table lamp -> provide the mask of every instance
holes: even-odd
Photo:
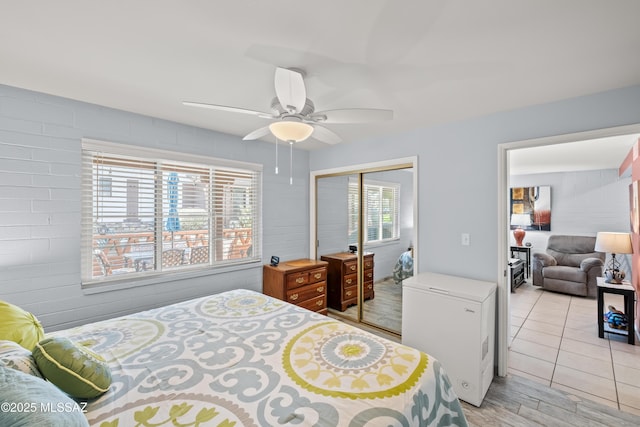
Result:
[[[625,272],[620,269],[620,262],[616,260],[616,254],[628,254],[633,252],[630,235],[629,233],[609,232],[598,232],[596,238],[595,251],[600,252],[611,253],[611,258],[604,273],[606,283],[621,284],[625,276]]]
[[[530,226],[532,223],[530,214],[512,214],[510,224],[516,226],[516,229],[512,232],[516,242],[516,246],[523,246],[523,240],[525,236],[525,232],[522,228],[522,226]]]

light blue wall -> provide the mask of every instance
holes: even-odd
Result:
[[[113,316],[234,288],[242,287],[262,291],[262,264],[256,264],[252,268],[195,278],[91,295],[84,294],[80,286],[80,140],[84,137],[146,147],[150,147],[263,164],[263,256],[278,255],[283,259],[307,257],[309,248],[309,172],[307,151],[294,150],[294,181],[290,187],[288,167],[281,167],[279,176],[274,174],[275,145],[262,142],[243,142],[241,138],[126,112],[0,85],[0,299],[14,303],[36,314],[48,330]],[[281,150],[280,165],[288,165],[289,150]]]
[[[593,95],[496,114],[474,119],[416,130],[412,132],[369,140],[336,145],[329,150],[317,150],[310,158],[310,170],[320,170],[418,155],[419,227],[419,266],[423,270],[493,281],[497,280],[498,207],[497,202],[497,146],[502,143],[562,134],[640,123],[640,85]],[[461,246],[461,233],[469,233],[471,245]]]
[[[640,86],[633,87],[414,131],[395,136],[332,146],[311,153],[295,150],[294,186],[289,186],[286,169],[277,176],[272,174],[275,164],[273,143],[242,142],[240,138],[148,117],[0,85],[0,298],[20,305],[37,314],[48,329],[69,326],[237,287],[261,289],[261,266],[240,271],[171,283],[92,295],[84,295],[80,288],[80,138],[85,137],[143,146],[171,149],[217,157],[264,164],[263,223],[263,254],[289,259],[308,256],[309,240],[308,171],[418,155],[419,181],[420,266],[424,269],[486,280],[496,280],[497,222],[497,145],[506,142],[629,124],[640,123]],[[471,246],[461,246],[459,235],[464,232],[471,234]],[[285,152],[279,164],[288,164]]]

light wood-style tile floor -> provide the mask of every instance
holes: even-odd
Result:
[[[512,340],[509,353],[509,374],[520,376],[580,398],[588,399],[628,413],[640,415],[640,346],[629,345],[625,336],[604,333],[606,338],[598,338],[596,299],[576,297],[547,291],[531,285],[531,279],[511,294],[511,334]],[[623,309],[623,297],[618,295],[605,294],[605,307],[611,305]]]
[[[480,407],[461,401],[464,412],[470,427],[501,426],[545,426],[640,427],[640,347],[627,344],[625,338],[613,336],[600,339],[597,335],[596,315],[597,307],[595,299],[585,299],[547,292],[525,283],[511,295],[512,343],[509,354],[509,374],[505,377],[495,377]],[[341,320],[396,342],[401,342],[398,336],[341,318]],[[622,306],[622,299],[610,298],[608,293],[606,304]]]

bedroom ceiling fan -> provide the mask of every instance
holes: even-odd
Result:
[[[275,91],[276,95],[271,102],[271,112],[266,112],[228,106],[189,101],[183,101],[184,105],[252,115],[267,119],[275,120],[270,124],[257,129],[246,135],[242,140],[253,140],[261,138],[271,133],[280,140],[291,143],[303,141],[312,136],[316,140],[329,144],[335,144],[343,141],[338,135],[321,124],[368,123],[393,119],[393,110],[358,108],[336,109],[316,112],[314,104],[311,100],[307,98],[303,71],[293,68],[289,69],[277,67],[275,73]]]

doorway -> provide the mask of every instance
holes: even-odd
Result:
[[[498,375],[506,377],[508,366],[508,359],[510,332],[511,328],[510,321],[510,312],[511,314],[509,283],[506,272],[508,271],[508,260],[510,252],[509,207],[509,195],[510,156],[514,150],[570,143],[581,141],[588,143],[592,140],[623,135],[636,134],[640,132],[640,124],[632,125],[597,130],[507,143],[498,145],[498,257],[499,299],[498,322]]]
[[[329,313],[334,316],[373,327],[399,336],[401,332],[402,290],[402,280],[417,271],[416,255],[417,251],[417,158],[408,158],[313,172],[311,178],[311,239],[310,257],[328,262],[327,292]]]

